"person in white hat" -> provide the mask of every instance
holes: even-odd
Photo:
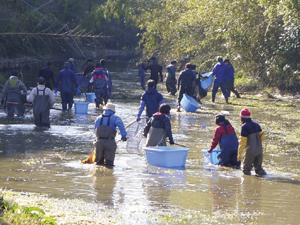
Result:
[[[95,132],[97,139],[94,143],[94,148],[96,153],[96,157],[95,161],[97,165],[102,165],[113,166],[114,164],[115,153],[117,147],[115,139],[116,133],[117,133],[116,128],[117,127],[119,128],[122,138],[121,137],[122,142],[127,140],[127,133],[125,129],[124,124],[121,118],[115,115],[115,105],[111,103],[107,103],[104,108],[104,113],[98,117],[95,121]]]

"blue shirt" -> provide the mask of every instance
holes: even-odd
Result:
[[[124,124],[121,118],[117,116],[115,116],[113,111],[111,110],[105,110],[103,114],[104,115],[106,116],[111,115],[110,120],[109,128],[110,127],[116,131],[116,127],[118,127],[120,131],[122,138],[126,138],[127,134]],[[95,129],[100,126],[100,122],[102,117],[102,115],[98,117],[97,118],[95,121]],[[103,117],[103,120],[102,125],[107,125],[108,121],[108,117]]]
[[[225,63],[221,62],[217,63],[214,67],[212,72],[214,76],[215,75],[216,75],[215,78],[215,82],[220,83],[226,83],[226,79],[228,75],[228,67]]]

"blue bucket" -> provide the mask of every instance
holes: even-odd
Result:
[[[220,161],[219,161],[218,157],[221,152],[221,149],[215,149],[217,148],[213,149],[210,153],[206,152],[209,150],[207,149],[203,149],[202,152],[204,156],[204,162],[207,163],[215,164],[219,164]]]
[[[146,154],[147,161],[149,165],[171,168],[174,167],[184,167],[186,162],[187,154],[190,149],[181,147],[164,146],[160,146],[158,147],[144,147],[143,149],[145,150]]]
[[[94,103],[95,101],[95,97],[96,99],[95,93],[86,93],[87,101],[91,103]]]
[[[90,103],[86,102],[74,102],[75,108],[75,113],[78,114],[87,114],[88,110],[88,104]]]
[[[182,99],[180,103],[180,104],[185,111],[190,112],[194,112],[199,108],[200,108],[199,104],[197,103],[195,99],[185,94],[184,94]]]
[[[200,82],[201,86],[204,90],[208,89],[212,84],[213,83],[213,79],[212,72],[211,72],[201,75],[203,78],[207,78],[205,80],[201,80]]]

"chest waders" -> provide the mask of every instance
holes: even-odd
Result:
[[[252,127],[249,124],[249,126],[253,132],[247,137],[247,144],[246,149],[245,147],[246,152],[243,164],[243,170],[244,174],[250,175],[251,173],[252,167],[254,167],[256,174],[260,175],[264,175],[267,173],[263,170],[262,166],[263,156],[262,143],[260,135],[260,132],[257,131],[257,126],[254,131]]]
[[[227,135],[223,135],[220,140],[219,143],[221,150],[221,152],[218,157],[220,161],[220,165],[227,166],[240,166],[240,162],[237,162],[238,143],[238,139],[235,133],[233,134],[228,134],[228,131],[225,124],[220,124],[225,128],[226,134]]]
[[[9,116],[13,116],[15,112],[16,110],[18,115],[18,116],[23,115],[25,110],[24,109],[22,100],[21,96],[20,87],[20,82],[17,78],[13,78],[8,81],[8,88],[6,94],[6,102],[7,112]]]
[[[37,86],[36,91],[37,89],[37,93],[34,99],[33,104],[33,110],[35,125],[39,127],[41,126],[50,127],[50,118],[49,120],[50,109],[49,96],[45,94],[46,86],[43,90],[39,90]]]
[[[94,89],[96,98],[95,99],[96,107],[98,108],[100,104],[105,106],[108,100],[107,83],[105,77],[105,75],[95,75],[94,78]]]
[[[164,128],[155,128],[151,126],[151,127],[147,136],[146,144],[147,148],[149,146],[166,146],[166,132]]]
[[[113,166],[115,155],[116,150],[117,146],[115,141],[116,131],[110,127],[109,128],[110,123],[110,119],[111,115],[107,116],[103,115],[100,121],[100,126],[96,128],[95,132],[96,134],[97,139],[94,143],[94,149],[96,149],[96,157],[95,161],[98,165],[105,164],[111,166]],[[104,117],[108,117],[107,125],[102,125]]]

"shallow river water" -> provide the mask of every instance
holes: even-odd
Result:
[[[243,175],[242,171],[205,164],[201,150],[209,147],[214,133],[214,116],[221,112],[226,114],[239,134],[240,130],[239,111],[246,106],[241,99],[232,98],[233,104],[223,105],[224,99],[218,94],[217,104],[212,104],[209,97],[206,98],[197,113],[175,112],[176,98],[166,95],[166,89],[159,83],[158,90],[165,95],[166,100],[172,107],[172,128],[175,142],[185,145],[190,149],[187,159],[185,169],[172,169],[149,166],[142,151],[132,154],[126,150],[126,143],[119,141],[114,169],[91,165],[81,164],[80,160],[91,153],[92,149],[94,121],[100,111],[95,109],[95,104],[89,104],[88,115],[63,112],[59,110],[51,110],[51,129],[45,130],[36,128],[33,124],[32,111],[23,118],[7,118],[1,107],[0,114],[0,187],[14,190],[47,194],[51,197],[67,199],[82,199],[87,205],[93,202],[94,210],[88,210],[88,215],[98,217],[100,212],[94,206],[98,204],[115,213],[109,215],[111,222],[119,224],[213,224],[299,224],[300,186],[299,146],[290,144],[279,148],[285,153],[280,155],[266,147],[264,166],[269,175],[265,178]],[[138,109],[140,96],[143,92],[139,85],[137,71],[115,70],[112,64],[111,66],[114,91],[112,102],[116,104],[116,114],[121,117],[126,125],[135,120]],[[247,107],[252,111],[254,120],[258,121],[264,129],[273,133],[267,139],[263,146],[276,146],[276,132],[271,131],[268,125],[277,119],[265,108],[255,107],[256,98],[248,100],[254,104]],[[292,126],[300,122],[280,119],[278,127]],[[34,86],[34,77],[24,81],[27,87]],[[83,97],[76,97],[75,101],[82,101]],[[295,153],[290,152],[285,148],[293,148]],[[298,105],[293,110],[299,113]],[[57,102],[54,107],[62,108]],[[87,212],[78,209],[79,214]]]

